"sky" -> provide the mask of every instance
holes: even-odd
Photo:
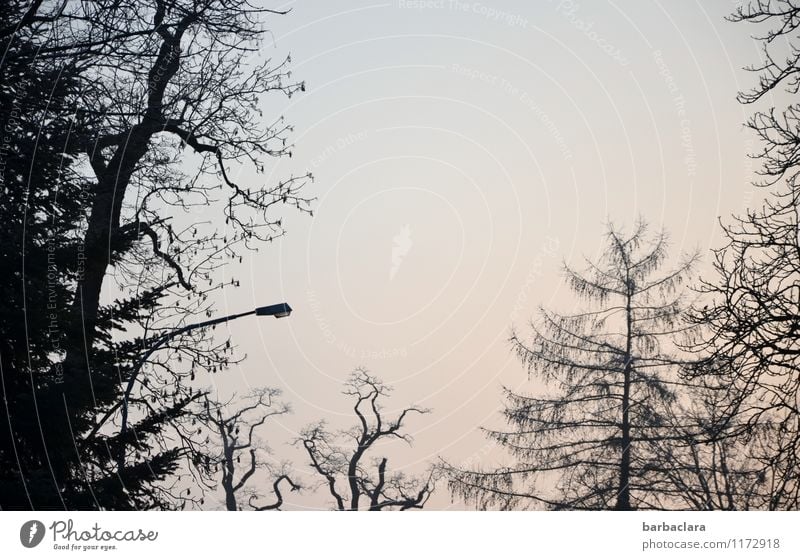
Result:
[[[395,388],[385,405],[388,416],[412,402],[433,411],[407,422],[415,443],[385,446],[390,468],[419,472],[440,456],[455,464],[493,468],[508,460],[481,435],[480,427],[501,427],[502,385],[528,392],[536,385],[510,351],[508,339],[512,326],[523,331],[539,305],[562,311],[574,310],[574,300],[563,282],[560,265],[599,257],[607,223],[630,228],[637,216],[669,231],[673,255],[700,249],[703,258],[722,241],[718,220],[755,203],[764,194],[752,187],[754,137],[742,126],[753,108],[738,105],[735,93],[752,85],[756,77],[742,68],[757,61],[760,54],[747,26],[724,21],[737,3],[713,0],[584,2],[565,0],[478,2],[455,0],[374,2],[311,0],[267,5],[292,12],[268,19],[271,32],[257,56],[279,59],[291,52],[293,78],[306,81],[306,92],[288,99],[276,95],[264,101],[265,120],[283,114],[292,126],[293,157],[271,162],[267,182],[310,170],[316,178],[305,194],[315,197],[313,216],[284,211],[285,237],[220,272],[240,279],[242,286],[219,297],[220,314],[287,300],[295,311],[287,320],[244,318],[221,329],[248,359],[210,381],[223,393],[261,386],[280,387],[295,410],[261,432],[276,456],[290,458],[306,483],[314,481],[301,455],[287,445],[302,427],[324,417],[332,427],[351,426],[354,418],[340,384],[360,365]],[[440,509],[463,508],[442,486],[428,506]],[[291,508],[325,507],[320,495],[291,496]],[[265,179],[244,170],[238,180],[257,184]]]

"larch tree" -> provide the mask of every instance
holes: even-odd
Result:
[[[605,251],[598,263],[587,260],[585,272],[565,266],[566,282],[578,298],[588,304],[578,312],[564,315],[540,308],[539,320],[531,323],[532,337],[513,334],[510,343],[536,383],[536,390],[525,394],[505,388],[507,403],[503,412],[510,429],[486,429],[487,436],[495,441],[517,461],[510,466],[488,471],[447,465],[451,493],[482,508],[612,509],[628,510],[652,506],[652,493],[656,491],[658,461],[652,456],[654,442],[678,438],[668,424],[669,412],[678,400],[674,336],[684,328],[680,317],[686,308],[682,290],[697,256],[686,256],[673,269],[663,271],[668,256],[666,234],[650,235],[645,223],[640,221],[629,236],[609,226]]]

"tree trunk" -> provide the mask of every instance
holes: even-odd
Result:
[[[350,505],[350,509],[353,511],[357,511],[359,507],[360,497],[358,466],[360,460],[367,447],[363,441],[362,441],[352,456],[348,466],[348,482],[351,494]]]
[[[629,412],[632,365],[632,295],[633,291],[630,280],[627,281],[628,291],[626,303],[626,350],[624,358],[622,412],[622,421],[621,425],[622,435],[622,449],[620,465],[619,488],[617,496],[616,510],[631,510],[630,493],[630,468],[631,458],[630,454],[631,440]]]
[[[104,277],[111,260],[116,235],[119,229],[122,204],[131,178],[137,166],[148,151],[150,138],[162,128],[162,106],[166,86],[179,70],[180,42],[183,34],[193,19],[188,14],[178,25],[173,35],[162,33],[162,41],[158,55],[148,73],[148,86],[147,109],[142,113],[140,122],[126,131],[108,131],[112,136],[117,135],[122,139],[113,144],[116,148],[112,157],[106,163],[100,153],[88,152],[97,178],[97,183],[87,230],[84,237],[85,259],[83,272],[79,279],[71,312],[71,323],[67,339],[64,369],[69,383],[82,373],[89,375],[89,358],[96,335],[97,316]]]
[[[225,495],[226,510],[230,511],[238,511],[238,505],[236,499],[235,492],[233,488],[233,481],[231,476],[230,480],[223,480],[223,484]]]
[[[114,238],[119,229],[122,204],[130,179],[136,165],[146,153],[151,132],[140,125],[134,128],[130,142],[120,147],[103,174],[99,177],[87,229],[84,238],[85,257],[83,271],[77,286],[71,312],[71,326],[66,345],[65,374],[72,377],[71,382],[81,374],[89,374],[89,356],[95,340],[97,320],[103,281],[111,259]]]

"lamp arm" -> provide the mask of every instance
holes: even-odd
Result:
[[[182,334],[196,329],[208,327],[242,317],[255,314],[255,310],[231,315],[188,325],[169,332],[161,336],[139,359],[134,366],[123,396],[122,405],[120,436],[121,439],[127,432],[128,423],[129,399],[138,375],[147,359],[156,351],[169,341]],[[117,461],[120,472],[124,466],[125,454],[125,445],[122,443]],[[101,424],[105,422],[105,418]]]

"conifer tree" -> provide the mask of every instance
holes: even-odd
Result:
[[[534,392],[523,393],[505,389],[506,405],[503,412],[510,429],[486,429],[486,433],[516,460],[515,464],[488,472],[448,466],[451,492],[482,507],[635,510],[651,502],[650,494],[657,490],[653,475],[652,442],[678,439],[668,425],[669,411],[677,400],[673,336],[683,329],[680,316],[686,308],[681,290],[697,257],[687,256],[673,269],[663,272],[668,255],[666,234],[649,235],[647,225],[640,221],[629,236],[609,226],[604,254],[599,262],[588,261],[584,272],[565,266],[566,282],[585,307],[576,313],[560,314],[542,308],[530,339],[514,332],[510,343],[536,383]]]

